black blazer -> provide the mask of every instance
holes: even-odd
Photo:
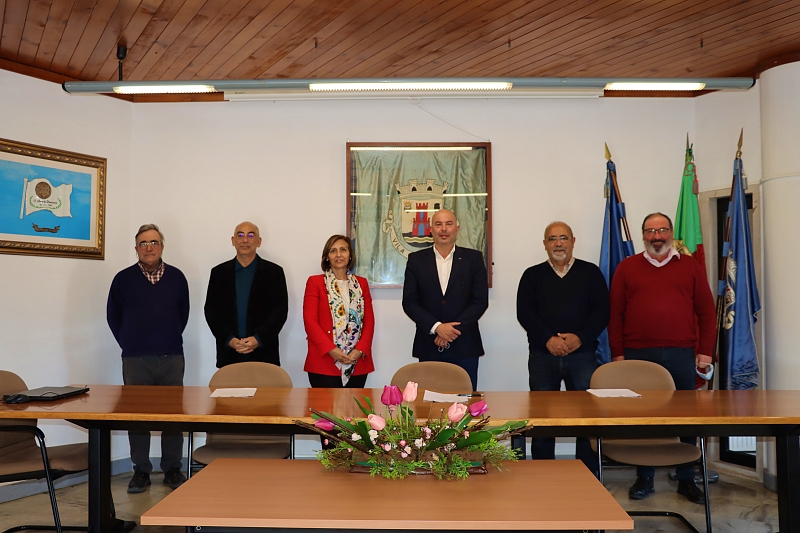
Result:
[[[482,254],[477,250],[456,246],[446,294],[442,295],[433,247],[409,255],[406,267],[402,301],[404,312],[417,324],[412,355],[422,361],[437,360],[440,355],[434,341],[435,336],[429,333],[435,322],[461,322],[457,328],[461,333],[448,350],[448,357],[458,359],[479,356],[485,354],[477,321],[488,308],[488,284],[487,273]]]
[[[279,333],[287,318],[288,310],[288,298],[286,281],[283,270],[280,266],[256,256],[257,265],[249,297],[246,326],[246,336],[258,335],[262,344],[250,354],[244,355],[238,353],[228,345],[229,339],[238,336],[238,320],[236,304],[235,267],[236,258],[216,266],[211,271],[204,309],[206,320],[216,340],[218,368],[237,362],[258,361],[280,365],[279,352]]]

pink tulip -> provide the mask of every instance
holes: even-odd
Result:
[[[314,426],[325,431],[329,431],[333,430],[335,426],[334,426],[333,422],[330,421],[325,419],[317,419],[315,422]]]
[[[379,431],[383,430],[386,426],[386,420],[382,417],[378,415],[374,414],[368,414],[368,421],[373,430]]]
[[[407,402],[412,402],[416,399],[418,391],[418,384],[414,382],[409,381],[403,391],[403,400]]]
[[[452,423],[456,423],[462,419],[467,411],[467,407],[461,403],[453,403],[448,410],[448,418]]]
[[[482,415],[488,411],[488,407],[485,401],[481,400],[470,405],[468,409],[470,414],[475,417]]]

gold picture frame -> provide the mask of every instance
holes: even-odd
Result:
[[[105,193],[107,160],[103,158],[4,139],[0,139],[0,253],[104,260],[104,245]]]

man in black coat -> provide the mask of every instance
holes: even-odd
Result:
[[[286,282],[283,270],[280,266],[259,257],[256,252],[262,241],[257,226],[249,222],[243,222],[237,226],[231,239],[236,251],[236,257],[213,268],[211,272],[204,309],[206,320],[216,340],[218,368],[238,362],[257,361],[280,365],[278,335],[286,320],[288,311],[288,298]]]
[[[432,217],[431,234],[434,241],[434,247],[410,254],[406,267],[402,301],[404,312],[417,324],[412,355],[422,361],[442,361],[455,364],[465,369],[471,377],[473,389],[477,390],[477,374],[479,357],[484,354],[478,321],[488,307],[488,281],[486,269],[481,252],[455,245],[459,224],[454,213],[446,208],[436,212]]]

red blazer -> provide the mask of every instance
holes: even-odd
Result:
[[[304,371],[324,375],[340,375],[341,371],[335,366],[335,362],[328,352],[336,347],[332,338],[333,322],[323,274],[308,277],[303,302],[303,317],[308,343],[308,351],[304,367]],[[363,375],[374,371],[372,348],[372,343],[374,332],[374,317],[371,296],[366,278],[356,276],[362,290],[364,301],[364,318],[361,337],[355,348],[363,352],[364,356],[355,366],[354,375]]]

